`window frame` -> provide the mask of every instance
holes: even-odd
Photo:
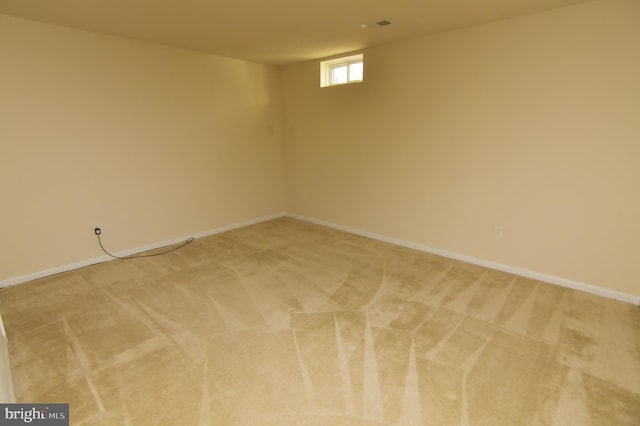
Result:
[[[326,60],[320,61],[320,73],[321,79],[320,86],[323,87],[339,86],[349,84],[360,83],[364,81],[364,58],[363,53],[358,53]],[[333,70],[342,66],[347,66],[347,81],[338,83],[333,81]],[[351,65],[352,65],[358,63],[362,63],[362,79],[350,79]]]

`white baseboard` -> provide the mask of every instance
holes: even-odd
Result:
[[[408,248],[474,264],[492,269],[498,270],[576,290],[630,303],[636,305],[640,305],[640,296],[625,293],[601,287],[554,276],[504,264],[447,251],[412,242],[389,237],[361,230],[292,213],[286,213],[286,216],[362,236]]]
[[[277,213],[193,234],[175,238],[165,241],[118,252],[114,254],[122,257],[171,245],[180,243],[190,238],[201,238],[285,216],[358,235],[425,252],[486,267],[545,282],[605,297],[630,303],[640,306],[640,296],[625,293],[601,287],[529,270],[439,249],[416,243],[369,232],[354,228],[292,213]],[[105,255],[41,271],[0,281],[0,288],[8,287],[52,275],[104,262],[114,260],[110,257]]]
[[[274,219],[285,216],[285,213],[277,213],[270,215],[261,217],[213,229],[190,235],[175,238],[165,241],[147,245],[114,253],[116,256],[125,257],[130,255],[180,243],[190,238],[201,238],[239,228]],[[104,262],[114,260],[110,256],[104,255],[102,256],[93,258],[29,274],[3,280],[0,281],[0,288],[8,287],[41,278]]]

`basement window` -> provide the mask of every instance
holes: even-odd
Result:
[[[321,87],[326,87],[330,86],[362,82],[363,80],[363,54],[357,54],[324,61],[321,62],[320,67],[321,82],[320,83]]]

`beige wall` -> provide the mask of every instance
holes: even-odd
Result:
[[[98,224],[105,230],[105,242],[116,252],[277,213],[282,210],[460,254],[637,295],[640,291],[636,270],[640,252],[640,3],[636,0],[598,0],[581,5],[366,50],[365,83],[320,90],[317,61],[287,66],[282,73],[276,68],[58,27],[0,15],[0,191],[2,195],[0,281],[101,256],[91,229]],[[496,225],[504,228],[503,238],[493,236]]]
[[[640,296],[638,269],[640,262],[640,2],[633,0],[594,2],[419,39],[382,46],[365,51],[365,83],[320,89],[318,61],[287,66],[282,73],[285,124],[287,211],[468,256]],[[504,228],[503,238],[493,236],[496,225]]]
[[[2,199],[0,219],[0,281],[101,256],[93,232],[94,224],[103,227],[105,243],[114,251],[131,249],[280,212],[284,209],[280,87],[280,71],[276,68],[85,32],[0,15],[0,192]]]

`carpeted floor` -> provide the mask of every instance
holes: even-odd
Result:
[[[19,402],[70,402],[71,424],[86,425],[635,425],[640,424],[640,311],[635,306],[383,243],[287,218],[283,218],[198,240],[171,254],[153,258],[109,262],[1,290],[0,310],[8,333],[15,390]]]

